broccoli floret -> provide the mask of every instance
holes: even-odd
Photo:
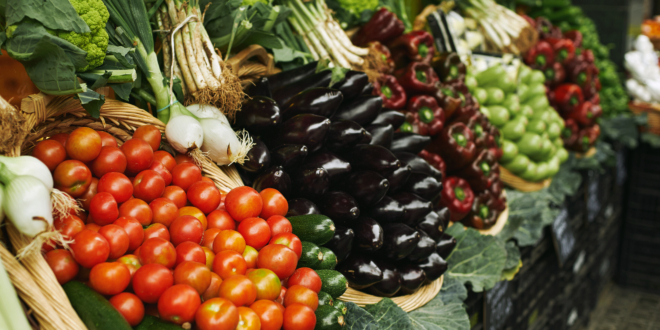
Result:
[[[353,14],[359,17],[363,11],[370,9],[371,10],[375,10],[379,3],[379,0],[338,0],[341,6]]]
[[[254,6],[257,2],[261,2],[265,4],[268,4],[268,1],[266,0],[243,0],[243,3],[242,1],[241,6]]]
[[[107,48],[109,37],[105,30],[105,26],[109,18],[109,13],[102,0],[69,0],[72,5],[78,14],[88,25],[91,31],[90,33],[85,33],[81,34],[74,32],[59,32],[57,36],[68,41],[87,52],[86,58],[88,65],[83,68],[77,68],[77,70],[83,72],[100,66],[103,62]]]

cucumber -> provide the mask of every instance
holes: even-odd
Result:
[[[334,301],[332,297],[328,293],[321,291],[318,294],[319,306],[327,305],[332,306],[334,306]]]
[[[321,263],[323,259],[323,254],[317,245],[313,243],[305,241],[302,241],[302,253],[300,258],[298,261],[297,268],[307,267],[309,268],[316,269]]]
[[[337,301],[334,301],[334,307],[340,311],[343,315],[346,315],[348,310],[347,306],[346,305],[343,301],[339,300],[335,300]]]
[[[136,326],[133,330],[182,330],[182,327],[169,322],[167,322],[157,317],[149,315],[145,315],[141,323]]]
[[[334,235],[335,230],[335,226],[332,220],[328,217],[324,215],[314,214],[307,215],[293,216],[288,218],[292,226],[293,233],[299,237],[301,241],[306,241],[314,243],[321,246],[331,240]]]
[[[85,325],[90,330],[132,330],[129,324],[124,318],[104,297],[81,282],[77,281],[69,281],[62,286],[66,294],[74,309]]]
[[[326,305],[324,306],[319,306],[315,312],[316,316],[316,323],[315,330],[341,330],[345,323],[343,314],[338,310],[331,306]]]
[[[337,271],[333,270],[316,270],[317,273],[321,279],[322,283],[322,287],[321,290],[325,292],[330,294],[333,299],[336,299],[344,293],[348,287],[348,283],[344,275]]]
[[[321,252],[322,254],[323,252],[323,259],[319,265],[314,269],[317,270],[325,269],[329,269],[331,270],[335,268],[337,264],[337,258],[335,253],[331,249],[324,247],[319,247]]]

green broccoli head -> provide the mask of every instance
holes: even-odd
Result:
[[[109,18],[109,13],[102,0],[69,0],[78,14],[88,25],[91,31],[90,33],[85,33],[81,34],[73,32],[59,32],[57,36],[68,41],[87,52],[86,58],[88,66],[81,68],[77,68],[77,70],[83,72],[100,66],[104,60],[108,44],[109,37],[105,30],[105,26]]]
[[[353,14],[353,15],[360,16],[363,11],[369,9],[374,11],[380,2],[377,0],[338,0],[341,6]]]

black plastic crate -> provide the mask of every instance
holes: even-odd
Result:
[[[468,290],[468,296],[464,303],[465,303],[467,312],[469,317],[471,326],[471,330],[483,330],[483,305],[484,307],[483,293],[476,293],[469,289]]]

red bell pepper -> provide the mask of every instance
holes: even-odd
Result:
[[[493,208],[499,211],[503,211],[506,207],[506,198],[502,192],[504,188],[504,183],[500,180],[496,181],[495,181],[489,190],[493,197]]]
[[[406,120],[410,125],[402,125],[401,131],[408,131],[408,129],[404,129],[404,127],[410,127],[410,131],[414,133],[426,136],[436,136],[442,129],[444,127],[445,117],[443,109],[439,107],[436,101],[432,96],[424,95],[419,95],[409,99],[407,107]]]
[[[494,182],[499,180],[499,166],[496,157],[491,153],[489,149],[482,149],[471,163],[457,172],[456,175],[466,179],[475,192],[480,193],[489,189]]]
[[[544,17],[540,16],[536,18],[536,29],[538,32],[541,40],[549,38],[561,38],[562,36],[561,29],[554,27],[550,21]]]
[[[544,72],[546,79],[545,83],[549,86],[554,86],[561,83],[565,81],[566,77],[566,73],[564,68],[562,64],[558,62],[554,62],[551,66],[547,68]]]
[[[392,53],[395,62],[402,63],[407,59],[408,61],[429,63],[430,64],[434,54],[434,41],[432,36],[426,31],[413,31],[400,36],[391,43],[388,46]]]
[[[474,141],[474,134],[465,124],[458,122],[454,122],[446,126],[436,138],[437,142],[429,144],[427,150],[440,154],[443,159],[447,162],[447,170],[453,170],[459,169],[468,164],[476,157],[476,147]]]
[[[486,117],[480,112],[476,111],[472,113],[466,113],[462,115],[455,118],[453,122],[460,122],[466,124],[472,131],[474,135],[474,139],[476,148],[479,149],[486,147],[488,140],[493,138],[490,133],[492,126]]]
[[[573,43],[574,47],[578,48],[581,47],[582,43],[583,37],[580,31],[576,30],[571,30],[563,33],[564,37],[565,38],[570,39]]]
[[[469,212],[461,221],[465,226],[481,229],[489,228],[495,224],[501,212],[497,210],[493,207],[495,198],[493,196],[489,191],[481,193],[475,197],[471,208]]]
[[[381,75],[374,83],[373,95],[381,95],[383,102],[383,107],[395,110],[405,108],[407,97],[405,91],[394,76],[388,75]]]
[[[440,155],[430,152],[426,150],[422,150],[418,155],[419,156],[425,160],[432,166],[441,172],[443,178],[446,177],[446,164]]]
[[[443,207],[447,207],[450,213],[450,221],[457,222],[464,218],[469,213],[474,201],[474,194],[470,186],[466,180],[458,177],[448,177],[443,182],[443,188],[441,192],[441,197],[438,206]]]
[[[457,53],[447,53],[446,55],[438,57],[433,58],[432,65],[435,70],[442,81],[446,82],[451,81],[458,80],[458,78],[466,74],[466,66],[461,60]]]
[[[404,89],[408,95],[427,94],[433,93],[436,89],[436,85],[439,81],[439,78],[433,69],[429,64],[420,62],[412,62],[407,66],[402,75],[397,78],[400,84]]]
[[[566,64],[565,68],[567,72],[568,80],[576,84],[582,88],[586,86],[591,82],[592,78],[593,71],[590,67],[590,63],[586,62],[585,59],[584,54],[575,57],[573,60]]]
[[[565,39],[549,38],[545,40],[548,41],[553,48],[555,61],[560,63],[565,64],[569,62],[574,59],[575,53],[575,47],[573,43],[570,39]]]
[[[580,130],[576,136],[575,141],[569,145],[565,145],[568,149],[579,152],[585,152],[589,150],[594,144],[598,138],[600,134],[600,129],[599,125],[595,124],[593,126],[587,127]]]
[[[374,41],[369,43],[369,48],[373,49],[376,53],[380,54],[380,60],[378,64],[378,72],[385,73],[389,74],[393,73],[395,68],[395,64],[391,56],[391,53],[387,47],[380,42]]]
[[[499,130],[496,126],[491,126],[488,136],[486,139],[486,143],[485,147],[489,149],[493,154],[498,161],[502,157],[503,151],[501,145],[501,135]]]
[[[595,58],[593,52],[589,49],[584,49],[581,54],[583,58],[583,60],[587,62],[588,63],[593,64],[595,60]]]
[[[535,30],[536,28],[536,21],[528,15],[523,14],[519,16],[522,16]]]
[[[372,17],[352,38],[353,43],[358,46],[364,46],[372,41],[387,42],[400,36],[404,31],[405,27],[402,21],[398,19],[396,15],[383,7],[375,13]]]
[[[595,105],[600,105],[600,97],[598,93],[595,93],[588,101]]]
[[[460,97],[460,94],[455,91],[454,88],[449,85],[445,84],[439,84],[435,90],[432,95],[436,100],[439,106],[443,108],[446,118],[451,118],[454,116],[454,112],[458,110],[464,102]]]
[[[544,70],[554,63],[554,51],[552,47],[548,42],[544,41],[539,41],[536,45],[529,50],[525,55],[525,61],[531,68],[537,69]]]
[[[600,105],[595,105],[588,101],[586,101],[579,105],[576,110],[568,114],[567,113],[567,118],[575,121],[579,126],[584,127],[591,126],[595,123],[596,119],[602,115],[602,110]]]
[[[557,86],[554,90],[554,100],[558,106],[560,110],[566,113],[569,113],[575,110],[580,104],[584,102],[584,98],[582,93],[582,89],[578,85],[574,84],[567,83]]]
[[[565,119],[565,126],[562,131],[561,134],[565,146],[570,146],[575,145],[578,138],[579,129],[579,125],[572,119]]]

